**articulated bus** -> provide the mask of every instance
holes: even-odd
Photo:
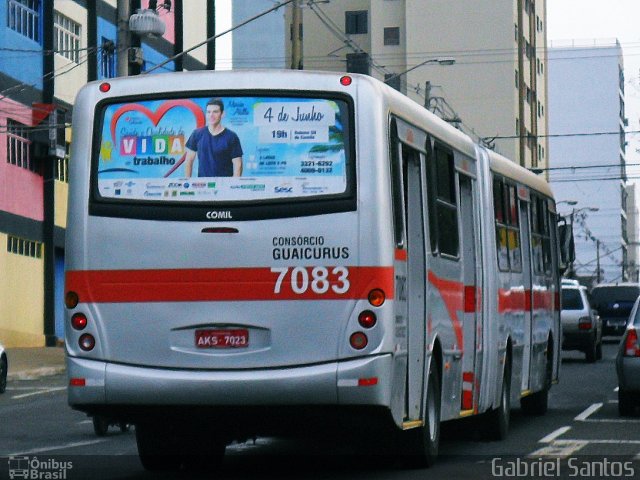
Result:
[[[478,416],[484,438],[503,439],[507,433],[511,408],[517,401],[525,413],[544,414],[549,390],[558,378],[561,336],[559,320],[559,272],[568,253],[562,248],[552,192],[545,180],[475,142],[402,94],[366,75],[304,71],[177,72],[89,83],[79,92],[74,110],[66,257],[66,338],[69,404],[77,410],[135,425],[140,459],[147,469],[174,468],[199,459],[212,466],[234,439],[313,431],[312,425],[347,425],[351,419],[389,439],[392,451],[428,465],[437,457],[441,422]]]

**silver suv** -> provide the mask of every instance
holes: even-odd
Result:
[[[587,362],[594,362],[602,357],[602,323],[597,311],[592,309],[590,303],[586,287],[579,285],[577,281],[571,280],[563,280],[561,288],[562,300],[561,320],[563,332],[563,338],[562,349],[567,350],[578,350],[585,353]]]

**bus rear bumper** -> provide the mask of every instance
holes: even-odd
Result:
[[[309,366],[267,369],[229,371],[164,369],[118,364],[67,356],[67,372],[69,377],[68,400],[70,405],[84,410],[100,405],[178,406],[182,405],[221,406],[304,405],[353,405],[390,406],[393,374],[393,358],[390,353],[377,356]]]

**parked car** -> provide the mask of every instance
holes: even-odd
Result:
[[[598,311],[603,323],[603,331],[604,335],[621,335],[624,331],[635,301],[640,295],[640,284],[636,283],[628,283],[609,284],[600,284],[594,287],[591,292],[591,296],[593,307]]]
[[[620,416],[630,416],[635,412],[635,408],[640,405],[640,298],[635,302],[619,347],[616,359],[616,367],[618,379],[618,408]]]
[[[8,369],[8,361],[6,352],[1,343],[0,346],[0,394],[6,390]]]
[[[593,309],[590,303],[586,287],[580,285],[575,281],[570,281],[563,280],[561,287],[561,319],[563,335],[562,349],[567,350],[578,350],[585,353],[587,362],[594,362],[602,357],[602,323],[597,311]]]

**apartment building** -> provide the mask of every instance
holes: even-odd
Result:
[[[550,180],[559,204],[559,211],[573,219],[576,250],[575,275],[588,283],[624,281],[637,278],[637,247],[633,246],[630,254],[630,243],[636,241],[637,233],[628,234],[637,224],[634,189],[628,189],[626,159],[624,73],[622,48],[616,39],[573,42],[567,45],[554,44],[549,50],[549,120],[551,167]]]
[[[547,106],[546,41],[546,0],[349,0],[315,2],[302,7],[303,69],[337,70],[366,73],[388,83],[509,158],[526,167],[546,169],[548,157],[546,110]]]
[[[199,15],[183,15],[188,2],[173,0],[170,6],[161,1],[155,2],[159,18],[166,26],[164,35],[153,37],[131,35],[129,45],[117,45],[118,6],[126,3],[114,0],[0,0],[0,34],[3,40],[0,50],[0,273],[0,339],[5,346],[32,346],[53,345],[63,336],[64,253],[67,193],[68,147],[72,133],[68,127],[77,90],[88,81],[114,77],[123,65],[130,74],[151,70],[183,50],[200,43],[214,31],[215,0],[189,0],[188,7]],[[161,67],[156,71],[193,70],[215,66],[215,49],[206,45]],[[149,6],[149,0],[131,0],[132,12]],[[50,144],[50,133],[55,140]]]

